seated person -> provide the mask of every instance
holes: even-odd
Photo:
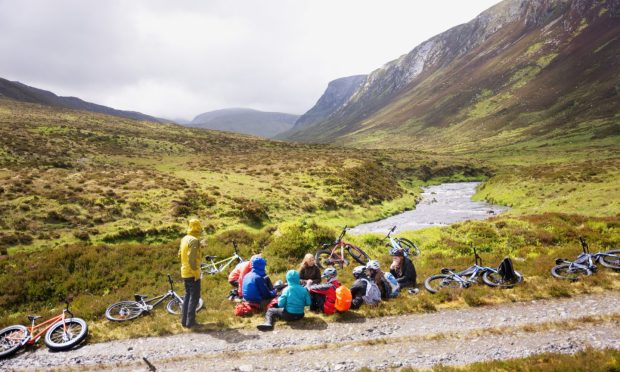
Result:
[[[242,271],[246,274],[251,270],[251,265],[250,261],[244,261],[239,263],[238,263],[228,276],[228,283],[234,288],[230,292],[228,299],[231,301],[241,297],[239,293],[239,284]]]
[[[265,259],[259,256],[254,256],[251,261],[251,271],[243,279],[242,290],[243,288],[243,299],[244,301],[254,305],[258,305],[263,309],[276,295],[276,290],[274,289],[266,275],[265,267],[267,263]]]
[[[309,310],[316,312],[322,312],[328,315],[335,313],[336,289],[341,285],[337,278],[337,272],[335,268],[331,267],[324,270],[321,278],[326,278],[327,282],[323,284],[316,284],[308,287],[311,296],[312,302]]]
[[[390,271],[396,278],[401,288],[403,287],[416,286],[416,278],[417,274],[413,262],[407,257],[405,257],[403,249],[398,249],[392,248],[390,251],[390,255],[394,258],[391,266]]]
[[[368,278],[374,281],[378,287],[381,293],[381,299],[386,299],[390,298],[392,292],[392,288],[391,284],[387,280],[383,272],[380,268],[380,263],[376,260],[371,260],[367,263],[366,268]]]
[[[283,291],[278,300],[278,307],[268,309],[265,318],[265,323],[257,326],[260,331],[273,330],[275,320],[280,319],[287,321],[295,321],[304,318],[304,308],[311,305],[311,300],[310,295],[306,288],[300,286],[300,280],[299,273],[294,270],[289,270],[286,275],[288,285]]]
[[[306,254],[299,268],[299,272],[301,283],[303,286],[315,284],[319,284],[321,281],[321,274],[320,270],[316,264],[315,257],[311,254]]]
[[[352,297],[351,309],[359,309],[364,302],[368,305],[377,305],[381,300],[381,296],[380,291],[376,284],[368,279],[365,266],[358,266],[353,269],[353,275],[356,280],[354,282],[350,290]]]

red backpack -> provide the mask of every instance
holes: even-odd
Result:
[[[259,310],[260,306],[258,304],[254,304],[249,302],[244,301],[237,304],[234,309],[234,315],[242,317],[243,316],[250,316],[254,314],[254,312]]]

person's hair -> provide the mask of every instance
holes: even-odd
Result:
[[[309,261],[311,260],[315,260],[315,257],[310,253],[309,253],[305,255],[299,267],[299,270],[301,270],[307,267],[309,267]]]

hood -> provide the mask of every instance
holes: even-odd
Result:
[[[286,279],[289,286],[298,285],[300,285],[300,276],[298,271],[294,270],[289,270],[286,275]]]
[[[192,219],[189,221],[187,233],[193,236],[197,237],[202,233],[203,229],[201,222],[197,219]]]
[[[256,257],[251,260],[252,271],[260,275],[261,276],[265,276],[265,273],[266,261],[264,258],[260,257]]]

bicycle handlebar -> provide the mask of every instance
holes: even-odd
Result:
[[[236,241],[234,240],[233,239],[232,243],[234,250],[235,254],[239,255],[238,252],[238,246]]]
[[[477,250],[476,247],[473,247],[475,261],[475,265],[476,264],[480,266],[483,266],[482,260],[480,256],[477,254]]]
[[[335,242],[335,243],[339,243],[342,239],[346,233],[347,228],[346,224],[341,233]]]
[[[383,238],[384,240],[390,238],[391,232],[392,234],[395,230],[397,226],[396,225],[394,226],[388,231],[387,235]]]
[[[169,285],[170,283],[171,290],[175,290],[173,288],[173,281],[170,274],[167,274]]]

